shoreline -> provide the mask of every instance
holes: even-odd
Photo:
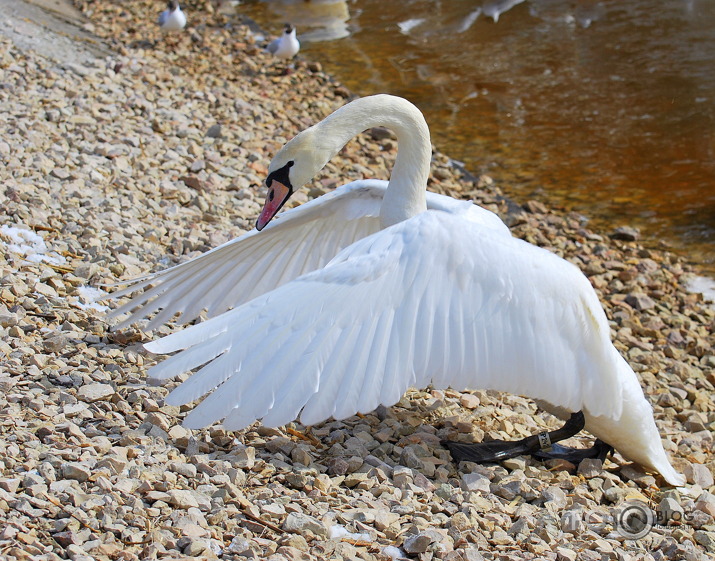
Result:
[[[148,334],[134,328],[110,333],[102,312],[91,308],[89,287],[101,287],[183,261],[251,229],[264,195],[262,185],[271,157],[286,140],[346,102],[351,93],[322,72],[319,63],[299,61],[291,74],[264,53],[248,28],[210,11],[211,2],[196,2],[185,34],[162,38],[154,27],[157,3],[140,0],[120,4],[77,2],[97,35],[118,52],[110,56],[62,66],[0,40],[1,168],[3,225],[32,232],[19,241],[0,230],[0,349],[4,358],[0,375],[0,551],[11,558],[56,559],[188,557],[234,559],[388,559],[397,547],[411,559],[601,559],[601,551],[615,559],[705,558],[715,552],[715,461],[712,432],[715,427],[715,312],[681,284],[691,270],[677,256],[589,230],[574,213],[561,214],[536,201],[510,205],[489,178],[464,176],[444,154],[435,153],[429,189],[471,199],[506,219],[514,235],[549,249],[577,265],[591,280],[609,317],[617,347],[637,371],[676,469],[689,476],[686,490],[671,489],[617,455],[602,464],[592,462],[574,473],[525,458],[459,471],[438,443],[445,435],[463,439],[508,438],[558,424],[527,399],[488,392],[410,390],[397,405],[368,415],[319,424],[309,432],[297,423],[275,430],[256,425],[234,434],[216,427],[192,432],[179,426],[186,409],[161,405],[169,387],[146,386],[146,369],[155,361],[139,345],[171,330]],[[296,199],[295,205],[347,181],[364,177],[387,178],[398,146],[381,131],[368,131],[352,141]],[[611,527],[590,525],[584,513],[612,517],[627,498],[694,513],[690,524],[657,528],[637,541],[626,541]]]

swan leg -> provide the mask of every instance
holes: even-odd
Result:
[[[550,450],[539,450],[531,454],[536,458],[543,461],[551,459],[563,459],[577,465],[584,459],[599,459],[604,462],[607,456],[614,450],[612,446],[597,438],[592,447],[585,449],[578,449],[557,444],[553,445]]]
[[[540,459],[564,459],[576,464],[586,458],[597,458],[604,459],[613,448],[598,439],[593,448],[585,450],[572,448],[555,444],[576,434],[584,428],[585,423],[584,414],[580,411],[572,414],[562,427],[553,431],[540,433],[517,441],[504,441],[498,440],[473,444],[442,440],[442,444],[448,448],[455,462],[464,461],[470,461],[478,463],[493,463],[525,454],[531,454]]]

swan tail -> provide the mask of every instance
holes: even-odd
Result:
[[[613,349],[618,361],[618,376],[622,384],[622,405],[618,416],[598,416],[586,410],[586,430],[615,448],[626,458],[639,464],[647,469],[660,473],[669,484],[676,486],[685,485],[685,478],[674,469],[663,446],[660,435],[654,419],[652,407],[646,399],[635,374],[623,357]]]

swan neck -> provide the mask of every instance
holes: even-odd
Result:
[[[429,174],[431,157],[431,146],[428,126],[421,112],[411,103],[401,98],[387,95],[376,95],[356,100],[344,106],[323,121],[320,125],[319,137],[334,140],[337,147],[335,154],[353,137],[367,129],[380,126],[390,129],[397,136],[398,152],[381,208],[380,218],[383,228],[407,219],[426,210],[426,187]]]

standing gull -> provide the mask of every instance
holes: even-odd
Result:
[[[159,16],[158,23],[163,32],[168,32],[181,31],[185,26],[187,21],[185,16],[176,0],[170,0],[167,4],[167,10],[163,11]]]
[[[300,44],[296,37],[296,30],[291,24],[285,24],[284,31],[280,37],[274,40],[267,46],[267,50],[272,54],[278,58],[285,59],[291,59],[299,52]]]

